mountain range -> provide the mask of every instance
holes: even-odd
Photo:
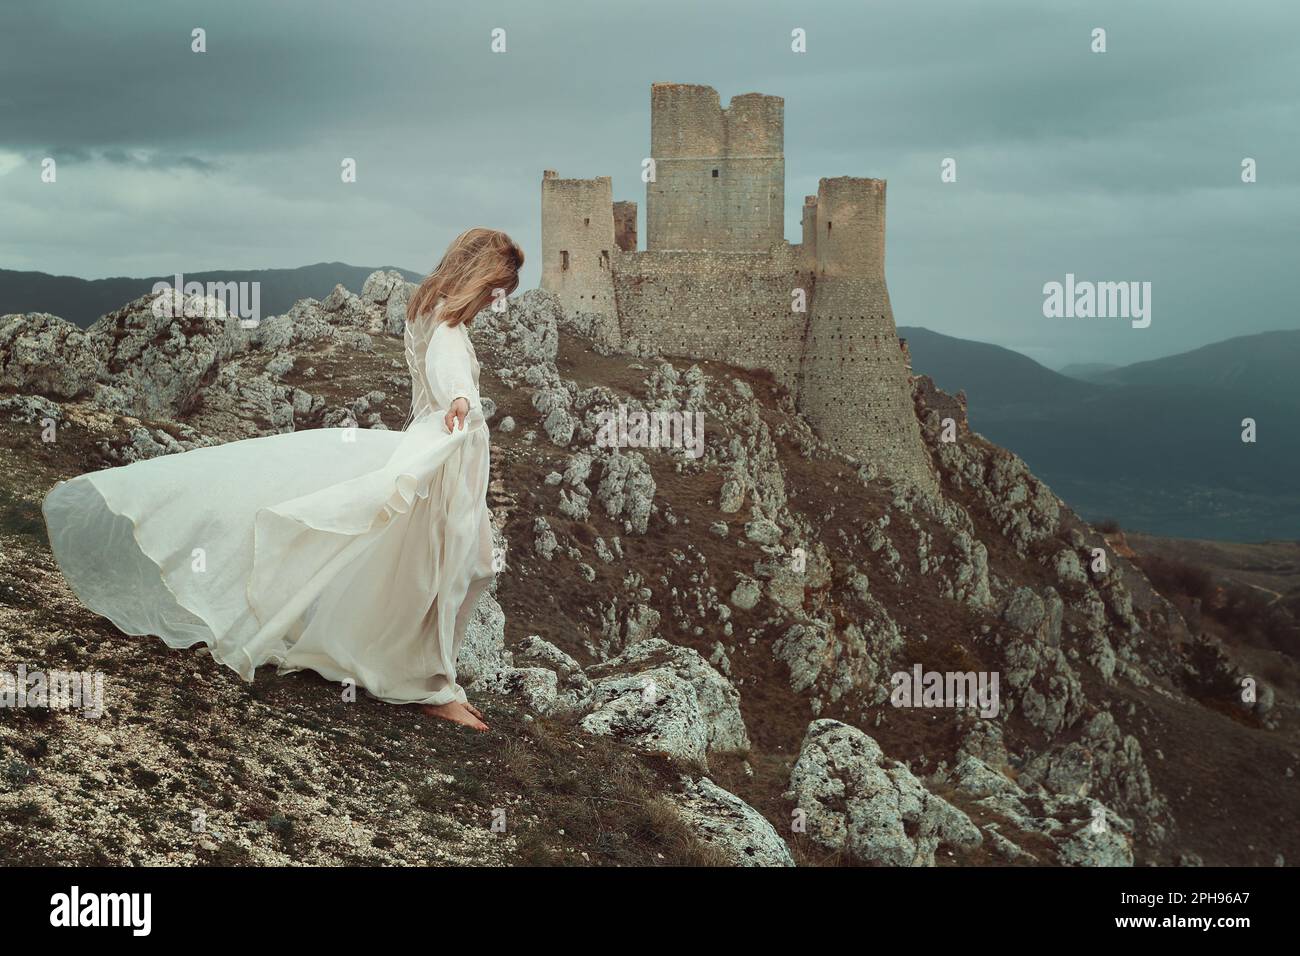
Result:
[[[1013,350],[912,327],[898,330],[908,341],[914,372],[931,375],[942,389],[966,392],[972,427],[1018,454],[1062,497],[1091,521],[1114,519],[1124,526],[1154,534],[1241,541],[1300,537],[1300,391],[1294,384],[1295,369],[1300,369],[1300,330],[1270,332],[1233,338],[1188,352],[1121,367],[1092,369],[1087,380],[1055,372]],[[1255,421],[1256,442],[1243,442],[1244,419]]]
[[[51,313],[84,328],[102,316],[147,293],[160,281],[174,282],[174,275],[143,278],[117,277],[90,280],[41,272],[0,270],[0,314],[35,312]],[[294,268],[183,273],[185,281],[212,282],[260,282],[260,310],[265,317],[287,312],[297,300],[304,298],[323,298],[338,284],[357,289],[375,269],[330,261]],[[423,277],[407,270],[394,269],[410,281],[418,281]]]

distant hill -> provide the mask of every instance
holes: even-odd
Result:
[[[954,393],[962,389],[981,416],[1035,418],[1047,410],[1087,399],[1103,391],[1101,387],[1074,379],[1053,371],[1020,353],[1000,346],[948,336],[920,327],[899,327],[898,334],[907,341],[914,369],[930,376],[944,390]]]
[[[1116,518],[1125,527],[1168,536],[1244,541],[1300,537],[1300,393],[1294,378],[1300,366],[1300,331],[1242,336],[1186,353],[1114,369],[1090,383],[1057,373],[1012,350],[914,328],[899,329],[908,342],[914,371],[930,375],[946,391],[966,390],[972,427],[1021,456],[1063,498],[1090,519]],[[1255,419],[1259,439],[1254,445],[1241,442],[1242,419]]]
[[[1073,363],[1058,370],[1060,374],[1085,381],[1096,381],[1120,367],[1109,363]]]
[[[1300,384],[1296,381],[1300,368],[1300,330],[1268,332],[1232,338],[1184,353],[1121,367],[1098,376],[1097,381],[1112,384],[1162,387],[1223,389],[1257,396],[1266,401],[1279,399],[1300,404]]]
[[[172,275],[141,278],[118,277],[92,280],[34,272],[0,270],[0,314],[35,312],[51,313],[86,328],[100,317],[151,291],[157,281],[173,281]],[[264,316],[285,313],[300,298],[324,298],[337,283],[358,292],[366,277],[377,268],[397,267],[361,267],[338,262],[331,262],[286,269],[216,271],[184,273],[185,281],[260,282],[261,311]],[[408,280],[419,281],[424,276],[398,268]]]

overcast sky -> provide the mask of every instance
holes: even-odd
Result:
[[[712,84],[724,97],[760,91],[785,98],[786,235],[800,241],[799,205],[822,176],[859,175],[889,180],[887,271],[897,322],[1010,346],[1054,367],[1073,361],[1135,362],[1251,332],[1300,327],[1294,286],[1300,267],[1300,4],[1293,0],[1023,0],[805,0],[795,3],[705,0],[501,2],[258,0],[135,2],[5,0],[0,9],[0,267],[88,277],[293,266],[326,260],[427,270],[457,231],[479,223],[510,231],[530,256],[524,287],[538,282],[541,170],[554,167],[563,177],[613,176],[615,198],[645,203],[639,171],[649,143],[649,87],[654,80]],[[1070,272],[1083,280],[1152,282],[1152,323],[1144,330],[1117,319],[1048,319],[1042,315],[1043,285]],[[342,158],[357,159],[358,182],[340,182]],[[490,30],[506,29],[507,53],[490,52]],[[1258,183],[1240,182],[1244,157],[1258,162]],[[957,183],[939,181],[944,157],[957,160]],[[39,180],[45,156],[57,160],[57,183]],[[191,30],[207,32],[207,53],[191,53]],[[790,51],[794,28],[807,30],[807,53]],[[1095,27],[1106,29],[1107,53],[1089,50]]]

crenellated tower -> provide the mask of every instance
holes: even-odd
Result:
[[[723,109],[716,89],[692,84],[654,83],[651,92],[651,155],[655,164],[655,180],[646,184],[647,250],[711,250],[764,252],[783,241],[784,205],[783,98],[755,93],[738,95]]]

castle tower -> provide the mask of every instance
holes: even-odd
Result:
[[[717,91],[707,86],[655,82],[651,91],[651,155],[655,162],[655,181],[646,184],[647,250],[705,250],[763,252],[784,241],[783,98],[754,93],[737,95],[724,110]]]
[[[609,177],[590,179],[560,179],[554,170],[545,170],[542,183],[542,288],[555,293],[566,311],[596,313],[616,318],[612,273],[612,259],[616,250],[611,181]]]
[[[633,201],[618,201],[613,204],[613,211],[615,230],[615,240],[618,248],[626,252],[636,252],[638,233],[637,226],[637,203]]]
[[[876,463],[884,473],[933,490],[937,483],[924,447],[912,399],[907,354],[898,338],[884,274],[885,181],[875,179],[842,177],[821,179],[813,212],[805,207],[804,226],[814,228],[816,283],[800,376],[797,402],[800,409],[828,443],[862,460]]]
[[[805,198],[802,213],[802,242],[800,247],[806,267],[815,270],[817,230],[817,204],[818,196],[808,194]]]

